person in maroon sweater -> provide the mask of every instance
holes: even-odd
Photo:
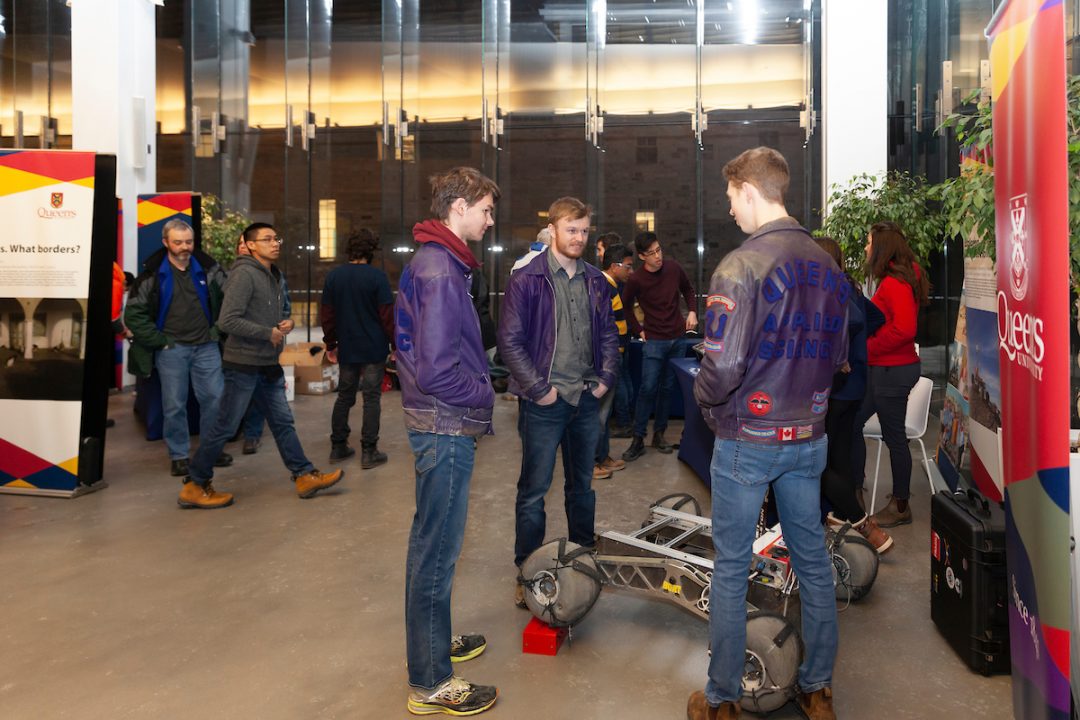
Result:
[[[683,336],[697,327],[697,303],[695,291],[686,273],[675,260],[665,258],[655,232],[642,232],[635,237],[634,245],[643,266],[631,275],[623,290],[623,303],[630,337],[638,337],[644,341],[641,381],[634,415],[632,443],[622,456],[625,461],[634,461],[645,452],[644,440],[650,415],[655,411],[652,447],[665,454],[673,452],[673,448],[664,438],[668,420],[670,395],[674,385],[674,373],[667,365],[668,358],[683,358],[695,341]],[[638,321],[633,310],[635,300],[639,303],[644,315],[644,328]],[[680,298],[687,304],[687,316],[681,315]]]
[[[868,275],[879,284],[871,301],[885,314],[885,324],[867,340],[869,371],[867,390],[855,424],[856,432],[860,434],[866,422],[874,413],[878,415],[885,444],[889,449],[893,488],[887,506],[871,517],[882,529],[913,522],[909,504],[912,462],[905,429],[908,395],[918,380],[921,372],[920,360],[915,348],[915,339],[919,306],[928,304],[928,282],[899,226],[890,221],[872,225],[866,246]],[[866,447],[864,442],[855,442],[853,450],[853,468],[860,493],[864,483]]]

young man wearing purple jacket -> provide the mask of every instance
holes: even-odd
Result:
[[[800,709],[811,720],[833,720],[831,681],[838,640],[832,564],[826,549],[820,511],[820,477],[826,463],[825,417],[834,373],[847,365],[846,303],[852,289],[834,261],[787,212],[782,200],[790,179],[787,163],[779,152],[762,146],[743,153],[723,167],[732,217],[749,238],[723,259],[713,274],[706,305],[705,354],[694,387],[695,398],[716,438],[711,464],[714,565],[710,595],[710,660],[705,690],[691,694],[687,713],[689,720],[737,719],[745,663],[747,570],[750,565],[757,518],[768,486],[773,486],[784,535],[799,582],[805,657],[798,673]]]
[[[562,447],[565,482],[565,507],[570,541],[587,548],[594,545],[595,495],[591,487],[596,449],[599,437],[599,400],[616,381],[619,365],[618,334],[614,320],[608,282],[601,272],[581,259],[587,242],[591,209],[577,198],[565,197],[555,201],[549,209],[550,248],[512,275],[504,297],[497,342],[504,363],[510,372],[510,391],[521,398],[519,426],[522,443],[522,465],[517,488],[514,560],[518,566],[544,542],[546,519],[543,500],[551,484],[557,448]],[[519,582],[515,589],[517,604],[524,606],[523,589]]]
[[[412,714],[475,715],[493,706],[498,695],[494,686],[476,685],[454,675],[451,663],[472,659],[483,651],[487,642],[482,635],[451,635],[450,601],[455,565],[461,549],[466,521],[469,488],[478,436],[490,434],[494,397],[477,313],[470,296],[471,274],[481,268],[466,242],[479,242],[494,223],[493,214],[500,192],[496,184],[473,168],[459,167],[431,177],[433,219],[415,225],[412,232],[419,247],[401,276],[395,306],[396,357],[409,442],[415,456],[416,506],[409,541],[405,584],[407,657],[410,691],[407,707]]]

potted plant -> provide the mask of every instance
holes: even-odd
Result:
[[[981,103],[972,115],[951,114],[943,123],[942,128],[952,127],[965,156],[960,175],[935,186],[932,196],[940,201],[944,224],[948,235],[965,238],[965,252],[970,256],[996,257],[992,138],[992,111],[989,103]],[[1069,76],[1067,83],[1069,198],[1070,276],[1074,292],[1080,288],[1080,76]],[[974,103],[977,92],[965,98],[965,103]]]
[[[895,221],[903,230],[918,261],[925,267],[930,254],[941,247],[944,229],[942,217],[932,196],[933,187],[922,176],[913,176],[904,172],[893,171],[881,176],[866,174],[856,176],[845,186],[833,186],[828,202],[828,213],[816,235],[832,237],[840,246],[846,260],[846,269],[856,280],[864,280],[864,249],[870,227],[879,221]]]
[[[212,194],[203,192],[201,206],[202,249],[219,263],[226,270],[231,267],[236,258],[236,253],[240,235],[250,222],[245,216],[228,208],[221,199]]]

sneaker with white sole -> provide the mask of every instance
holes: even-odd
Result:
[[[490,686],[475,685],[459,677],[452,676],[433,690],[414,690],[409,694],[407,708],[411,714],[418,715],[446,714],[456,716],[472,716],[488,710],[495,704],[498,693],[496,687]]]
[[[462,662],[470,660],[482,654],[486,647],[486,640],[484,636],[480,634],[468,634],[464,635],[456,635],[451,637],[450,652],[451,662]]]

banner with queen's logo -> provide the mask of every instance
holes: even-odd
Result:
[[[84,395],[88,386],[97,394],[95,382],[86,383],[87,358],[98,355],[95,338],[89,332],[95,203],[95,176],[98,158],[94,153],[60,151],[0,150],[0,214],[5,228],[0,243],[0,491],[70,496],[80,487],[80,453],[87,462]]]
[[[1007,0],[998,10],[987,31],[991,45],[997,265],[997,336],[1002,404],[1003,472],[1007,518],[1007,601],[1009,611],[1014,715],[1027,719],[1067,720],[1070,714],[1070,630],[1072,603],[1069,538],[1069,251],[1064,12],[1061,0]]]

